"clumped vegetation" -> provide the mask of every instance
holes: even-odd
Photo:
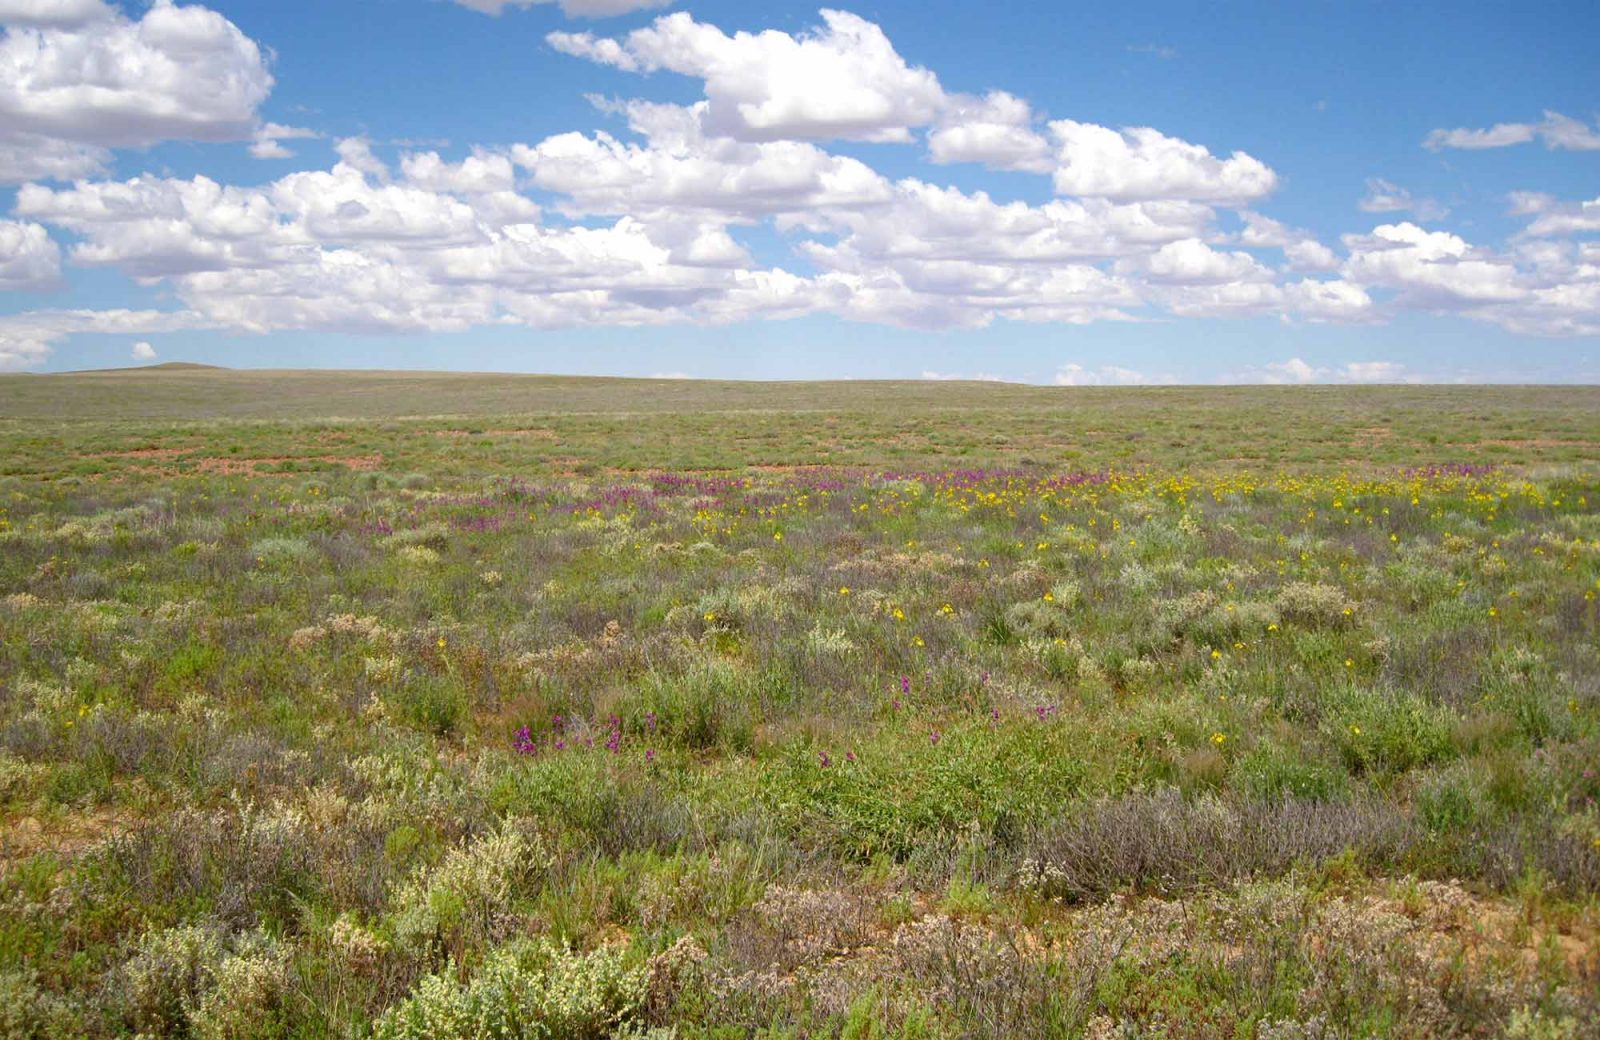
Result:
[[[1525,443],[1520,458],[1460,462],[1401,392],[1349,398],[1412,434],[1358,460],[1331,427],[1296,429],[1298,459],[1254,460],[1253,418],[1211,413],[1205,458],[1139,459],[1071,432],[1072,411],[1016,413],[1008,442],[974,446],[974,411],[896,412],[656,413],[654,448],[605,432],[628,420],[581,415],[358,423],[61,421],[0,426],[0,1036],[228,1038],[977,1037],[1589,1037],[1600,1014],[1600,481],[1594,455]],[[750,426],[813,431],[790,462],[848,453],[850,464],[671,467]],[[1600,411],[1567,414],[1568,438],[1600,440]],[[903,428],[915,447],[855,436],[884,424]]]

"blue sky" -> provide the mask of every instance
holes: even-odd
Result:
[[[1594,5],[874,3],[827,11],[794,4],[380,0],[114,3],[109,0],[0,0],[0,369],[46,371],[181,359],[252,367],[392,367],[753,378],[998,378],[1039,383],[1477,381],[1600,381],[1600,8]]]

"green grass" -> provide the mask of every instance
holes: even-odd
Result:
[[[1600,836],[1600,392],[1590,388],[1047,389],[966,384],[725,384],[369,373],[250,373],[198,369],[0,378],[0,1035],[257,1037],[944,1036],[1580,1036],[1599,1015]]]

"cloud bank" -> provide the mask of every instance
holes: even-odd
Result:
[[[0,290],[39,292],[60,284],[63,267],[115,270],[173,300],[170,311],[39,311],[0,318],[0,366],[38,365],[63,338],[88,331],[143,336],[173,329],[445,332],[488,326],[719,324],[820,314],[910,328],[976,328],[1002,321],[1058,324],[1263,316],[1303,323],[1372,323],[1409,309],[1452,314],[1542,336],[1600,334],[1600,254],[1579,236],[1600,229],[1600,204],[1518,192],[1510,208],[1527,226],[1499,248],[1418,224],[1444,218],[1444,208],[1375,177],[1359,207],[1385,221],[1330,243],[1264,214],[1281,180],[1264,160],[1226,144],[1202,144],[1162,129],[1047,117],[1014,93],[950,93],[934,72],[902,57],[882,27],[856,14],[826,9],[810,32],[729,32],[678,11],[618,37],[562,30],[546,38],[555,51],[632,75],[665,73],[698,82],[699,100],[677,105],[642,98],[596,101],[602,128],[478,146],[460,157],[422,149],[383,150],[358,137],[334,142],[335,160],[243,186],[200,176],[97,179],[113,152],[173,140],[230,142],[267,162],[294,158],[286,143],[319,134],[261,118],[273,81],[263,48],[215,11],[158,0],[138,20],[97,0],[0,0],[0,178],[19,183],[12,219],[0,222]],[[1430,147],[1483,148],[1543,138],[1550,147],[1588,148],[1587,126],[1551,112],[1540,122],[1430,135]],[[943,169],[969,163],[1037,179],[1036,202],[1010,200],[940,182]],[[837,144],[870,141],[927,165],[891,178]],[[1071,385],[1164,381],[1129,370],[1066,366],[1057,380]],[[649,6],[623,0],[570,1],[568,14],[603,15]],[[528,3],[457,0],[488,15]],[[752,231],[782,244],[779,253],[750,246]],[[1263,375],[1294,379],[1300,370],[1268,368]],[[1360,382],[1356,369],[1321,374]]]

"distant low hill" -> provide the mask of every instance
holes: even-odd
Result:
[[[200,363],[179,361],[173,361],[148,365],[82,370],[60,374],[69,376],[86,375],[157,373],[203,371],[211,372],[230,371],[226,367]]]

